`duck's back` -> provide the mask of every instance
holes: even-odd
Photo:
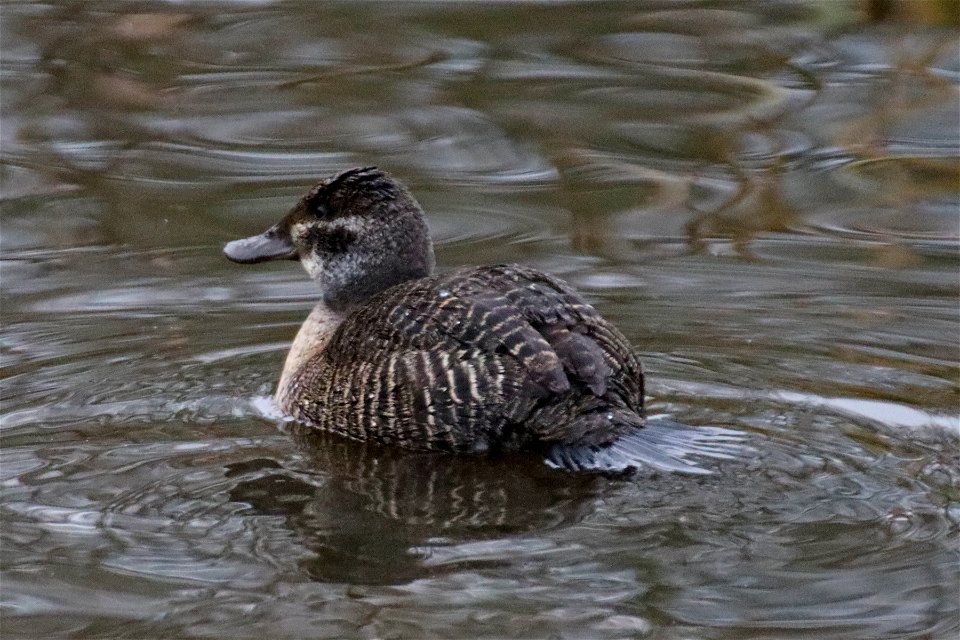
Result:
[[[303,422],[348,436],[421,449],[476,450],[564,445],[604,447],[626,432],[642,426],[643,380],[640,362],[626,339],[565,283],[535,270],[513,265],[469,268],[399,284],[374,296],[344,319],[323,350],[305,363],[291,378],[286,410]]]

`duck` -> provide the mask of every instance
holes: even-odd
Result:
[[[571,471],[631,472],[643,467],[693,473],[708,472],[689,456],[723,450],[716,435],[696,429],[647,424],[644,406],[644,370],[631,342],[565,281],[519,263],[460,267],[439,274],[425,213],[407,187],[385,171],[373,166],[346,169],[318,181],[278,223],[261,234],[227,243],[223,250],[227,259],[243,265],[275,260],[299,261],[319,290],[319,299],[292,341],[273,400],[282,412],[303,426],[352,439],[414,450],[470,454],[534,451],[550,466]]]

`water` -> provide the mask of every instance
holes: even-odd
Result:
[[[960,199],[957,10],[948,2],[824,2],[476,3],[7,3],[2,9],[2,458],[2,632],[4,637],[685,638],[950,638],[960,630],[957,561],[960,490],[958,430],[958,203]],[[264,409],[287,345],[314,301],[312,286],[292,263],[241,268],[222,259],[221,243],[265,229],[318,177],[351,165],[379,164],[407,182],[428,211],[441,266],[519,260],[570,280],[638,346],[648,371],[650,413],[746,433],[755,451],[705,477],[642,474],[630,480],[568,477],[525,458],[492,460],[398,454],[299,432]]]

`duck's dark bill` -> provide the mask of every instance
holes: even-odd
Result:
[[[272,260],[289,259],[297,259],[297,253],[289,238],[276,227],[272,227],[262,234],[239,240],[231,241],[224,246],[224,253],[229,260],[239,263],[249,264]]]

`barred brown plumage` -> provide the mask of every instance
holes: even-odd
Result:
[[[463,451],[502,446],[519,447],[541,444],[582,441],[583,433],[570,438],[550,409],[566,405],[566,423],[570,429],[580,415],[602,409],[619,409],[642,413],[643,380],[639,362],[626,340],[575,293],[555,279],[530,269],[507,265],[494,267],[472,267],[400,284],[370,298],[360,310],[347,316],[333,331],[325,348],[298,370],[290,380],[286,410],[306,423],[362,439],[371,439],[412,447]],[[611,423],[602,435],[593,433],[591,443],[600,445],[617,437],[621,426]],[[518,296],[518,283],[535,283],[538,287]],[[606,380],[612,376],[620,380],[607,391]],[[607,352],[592,337],[602,335]]]
[[[620,470],[647,464],[669,469],[703,472],[685,458],[688,453],[711,455],[723,450],[722,439],[685,451],[676,444],[682,437],[644,429],[644,379],[640,361],[628,340],[564,281],[520,265],[470,266],[435,276],[433,250],[420,207],[404,187],[381,170],[370,167],[345,171],[317,184],[282,221],[261,235],[227,244],[225,251],[229,259],[246,263],[279,258],[298,259],[320,286],[321,298],[294,340],[275,396],[280,408],[304,424],[348,437],[414,449],[465,452],[499,450],[536,450],[545,454],[550,464],[576,469]]]

